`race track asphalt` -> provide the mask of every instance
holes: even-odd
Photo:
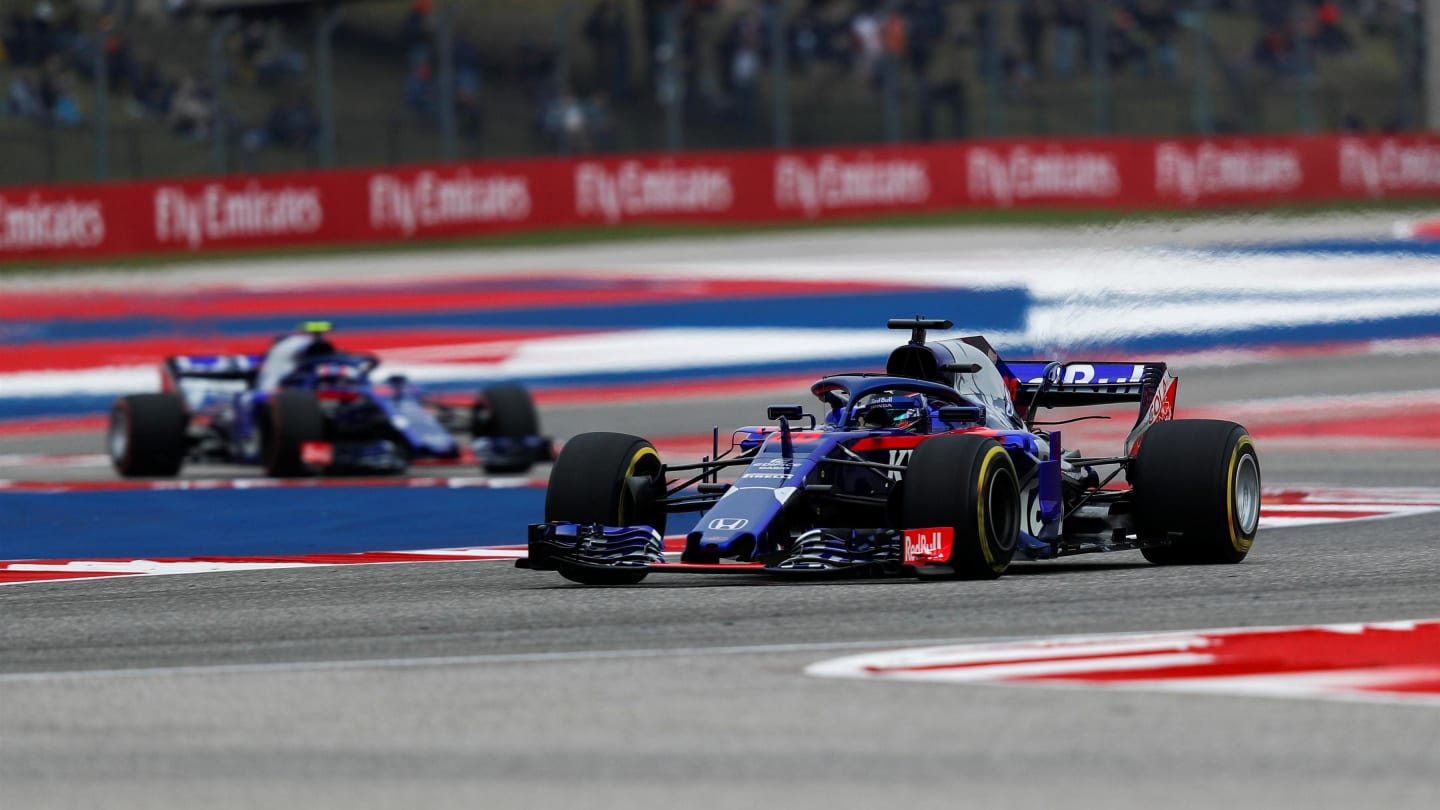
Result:
[[[1440,805],[1440,708],[1372,704],[984,685],[909,684],[815,679],[801,672],[810,663],[858,652],[972,639],[1440,617],[1440,535],[1433,516],[1263,531],[1243,565],[1159,569],[1132,552],[1018,565],[996,582],[784,584],[729,577],[656,577],[636,587],[587,589],[497,562],[353,566],[0,587],[0,807],[291,807],[842,808],[858,807],[1277,808],[1432,808]],[[1433,388],[1440,355],[1310,358],[1287,363],[1183,371],[1182,403]],[[1440,487],[1440,455],[1433,451],[1264,452],[1265,483]],[[597,427],[663,435],[705,432],[711,423],[755,422],[760,397],[668,407],[624,406],[546,411],[547,425],[560,437]],[[0,445],[0,452],[97,452],[95,437],[63,437]]]

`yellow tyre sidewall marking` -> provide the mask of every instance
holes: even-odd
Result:
[[[976,495],[978,537],[985,560],[992,570],[998,571],[1002,570],[1004,566],[997,564],[989,546],[985,508],[985,487],[992,461],[998,456],[1005,456],[1006,452],[1003,447],[995,446],[988,450],[983,460],[977,484]]]
[[[1239,460],[1247,446],[1253,453],[1253,443],[1248,435],[1240,438],[1232,451],[1227,478],[1227,525],[1233,549],[1238,552],[1248,552],[1253,544],[1253,538],[1246,538],[1237,531],[1238,525],[1235,518],[1235,475]]]
[[[652,447],[647,446],[641,448],[633,454],[622,481],[622,487],[617,512],[617,518],[620,526],[627,526],[625,511],[625,496],[628,479],[633,476],[641,460],[648,456],[654,458],[659,461],[658,452]]]

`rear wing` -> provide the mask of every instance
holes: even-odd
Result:
[[[168,357],[161,364],[161,383],[163,391],[182,394],[190,411],[204,410],[211,402],[254,385],[263,359],[263,355],[177,355]]]
[[[1105,363],[1071,362],[1060,365],[1059,380],[1046,385],[1036,406],[1049,408],[1083,406],[1143,401],[1146,383],[1157,381],[1166,371],[1166,364],[1155,362],[1129,363]],[[1005,365],[1017,382],[1016,402],[1026,408],[1039,388],[1048,365],[1047,361],[1006,361]]]
[[[1005,361],[1003,366],[1016,381],[1015,402],[1020,409],[1028,409],[1033,401],[1036,408],[1075,407],[1134,402],[1140,404],[1137,420],[1126,440],[1126,453],[1131,456],[1136,452],[1142,435],[1153,424],[1173,418],[1178,380],[1168,372],[1167,364],[1158,362],[1126,363],[1105,363],[1075,362],[1058,364],[1058,376],[1042,386],[1046,370],[1051,364],[1045,361]],[[1033,421],[1034,415],[1026,413],[1026,417]]]
[[[163,373],[177,382],[182,379],[234,380],[254,381],[263,360],[263,355],[177,355],[166,358],[163,365]]]

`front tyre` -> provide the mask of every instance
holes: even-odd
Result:
[[[1012,560],[1018,543],[1021,507],[1018,478],[1008,452],[991,438],[973,435],[941,435],[925,441],[915,449],[905,474],[901,514],[904,528],[951,527],[954,533],[950,563],[958,577],[968,579],[993,579],[1003,575]]]
[[[174,392],[124,396],[117,400],[112,408],[107,433],[107,449],[113,466],[120,475],[126,477],[173,477],[179,473],[188,449],[188,419],[183,398]]]
[[[529,447],[523,444],[524,440],[539,435],[539,416],[530,394],[524,386],[514,383],[498,383],[484,387],[471,408],[471,432],[474,437],[486,437],[500,439],[503,444],[516,446],[523,454],[514,457],[486,460],[482,466],[487,473],[517,473],[529,470],[534,461]]]
[[[309,391],[281,390],[270,397],[266,404],[261,423],[262,437],[262,456],[265,473],[269,476],[283,478],[305,477],[313,474],[314,470],[304,459],[304,444],[325,441],[325,419],[317,398]]]
[[[662,462],[653,445],[643,438],[621,433],[596,432],[581,434],[566,442],[552,469],[546,494],[545,517],[546,522],[565,522],[583,525],[597,524],[611,527],[648,526],[663,535],[666,527],[666,513],[657,502],[665,493]],[[602,569],[562,565],[559,570],[568,579],[586,584],[632,584],[641,581],[648,572],[644,570]]]
[[[1232,422],[1217,420],[1177,420],[1158,423],[1145,432],[1131,472],[1135,501],[1135,527],[1141,542],[1169,543],[1142,548],[1145,558],[1155,564],[1200,564],[1239,563],[1249,554],[1258,527],[1261,501],[1261,477],[1256,448],[1244,427]]]

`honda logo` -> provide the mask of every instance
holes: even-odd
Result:
[[[748,524],[748,519],[722,518],[717,518],[709,522],[708,528],[712,530],[723,531],[737,531],[745,528]]]

